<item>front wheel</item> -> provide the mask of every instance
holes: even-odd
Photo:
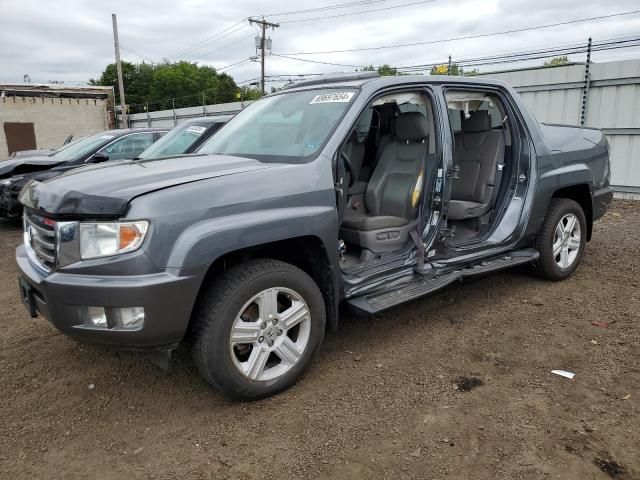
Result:
[[[202,296],[196,314],[196,334],[193,353],[197,367],[207,381],[228,397],[241,400],[254,400],[272,395],[289,387],[299,379],[322,341],[325,328],[325,308],[322,294],[313,280],[306,273],[294,266],[280,261],[262,259],[255,260],[233,267],[218,278]]]
[[[581,206],[576,202],[570,199],[554,198],[551,203],[543,224],[536,241],[536,247],[540,254],[536,267],[537,274],[545,278],[557,281],[569,277],[576,269],[581,261],[586,243],[587,229],[585,214]]]

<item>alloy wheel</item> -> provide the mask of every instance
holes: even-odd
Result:
[[[247,302],[237,315],[230,332],[229,345],[232,361],[237,370],[244,376],[254,381],[268,381],[284,375],[301,359],[309,342],[311,330],[311,322],[310,309],[300,294],[291,289],[280,287],[275,287],[261,291]]]
[[[572,266],[577,258],[581,244],[581,231],[580,222],[577,216],[571,212],[562,217],[556,227],[553,242],[553,255],[557,265],[564,270]]]

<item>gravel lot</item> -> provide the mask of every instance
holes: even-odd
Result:
[[[640,203],[618,203],[597,226],[577,275],[559,284],[534,279],[522,271],[504,273],[457,285],[439,294],[373,318],[346,317],[342,330],[329,335],[315,363],[299,385],[275,398],[248,404],[228,403],[199,378],[187,352],[180,352],[172,370],[164,374],[136,353],[120,354],[76,343],[55,331],[44,319],[29,320],[18,296],[13,252],[22,235],[16,224],[0,223],[0,310],[3,328],[0,338],[0,478],[174,478],[241,479],[266,478],[593,479],[640,479]],[[483,384],[464,392],[456,385],[459,377],[479,378]],[[577,372],[574,381],[550,374],[552,368]]]

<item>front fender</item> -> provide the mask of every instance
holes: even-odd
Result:
[[[176,240],[168,261],[168,266],[178,268],[186,266],[209,265],[222,256],[231,252],[272,242],[305,236],[311,236],[319,238],[328,253],[337,249],[337,216],[335,208],[324,206],[305,206],[264,209],[203,220],[192,225],[183,231]]]

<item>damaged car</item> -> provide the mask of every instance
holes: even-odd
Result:
[[[67,171],[82,165],[100,163],[109,160],[134,158],[144,151],[170,129],[164,128],[133,128],[107,131],[77,140],[48,155],[37,155],[21,157],[0,162],[0,218],[19,218],[23,210],[18,201],[18,196],[21,190],[27,182],[34,179],[42,181],[53,178]]]

